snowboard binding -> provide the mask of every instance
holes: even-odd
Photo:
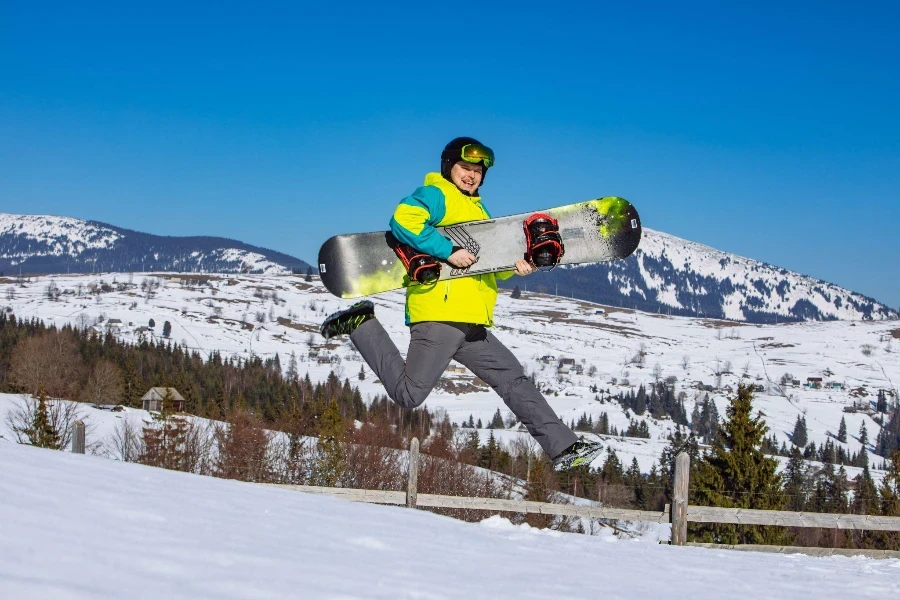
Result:
[[[400,259],[406,269],[410,280],[416,281],[421,284],[433,284],[439,279],[441,271],[441,265],[436,258],[432,256],[419,251],[409,245],[397,241],[391,246],[395,253]]]
[[[526,239],[526,246],[525,259],[534,266],[540,269],[550,270],[558,264],[564,255],[564,246],[561,238],[557,219],[543,213],[535,213],[527,218],[523,223]]]

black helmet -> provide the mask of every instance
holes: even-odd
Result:
[[[488,148],[475,139],[470,137],[457,137],[448,143],[445,147],[441,155],[441,175],[447,180],[452,182],[450,175],[452,167],[458,162],[463,161],[462,154],[463,148],[468,145],[477,146],[481,147],[490,154],[490,160],[471,161],[475,164],[482,164],[483,168],[482,179],[483,184],[488,170],[493,163],[493,152]]]

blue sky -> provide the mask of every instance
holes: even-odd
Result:
[[[476,136],[496,150],[497,162],[481,191],[493,214],[512,214],[608,195],[632,199],[648,227],[808,274],[900,306],[900,117],[900,46],[896,38],[900,12],[896,3],[805,2],[801,3],[593,3],[589,6],[545,3],[322,3],[312,8],[292,3],[57,3],[0,1],[0,212],[75,216],[164,235],[217,234],[276,249],[314,263],[320,242],[336,233],[384,229],[396,202],[419,185],[426,171],[437,169],[442,145],[457,135]]]

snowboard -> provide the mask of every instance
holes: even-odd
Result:
[[[564,247],[564,254],[560,265],[609,261],[626,258],[638,248],[642,232],[638,211],[626,200],[618,197],[606,197],[550,209],[436,228],[439,233],[478,257],[478,261],[467,268],[456,268],[443,261],[439,281],[494,272],[514,270],[516,261],[525,257],[526,240],[523,221],[535,212],[547,214],[558,220],[559,230]],[[318,257],[319,276],[326,288],[336,296],[350,299],[420,284],[410,280],[402,263],[391,247],[392,233],[378,232],[338,235],[330,238],[321,246]]]

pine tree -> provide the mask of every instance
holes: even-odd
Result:
[[[308,282],[312,282],[312,277],[313,273],[312,268],[311,266],[308,266],[305,277],[305,282],[310,283]]]
[[[761,447],[768,430],[761,416],[752,416],[752,392],[749,386],[740,384],[735,398],[731,400],[717,440],[712,445],[710,453],[698,459],[693,470],[691,503],[696,505],[771,510],[780,510],[785,502],[780,477],[777,473],[777,462],[763,453]],[[692,525],[696,535],[703,541],[729,544],[750,543],[781,545],[786,537],[782,528],[762,526],[715,525]]]
[[[862,473],[855,478],[856,488],[852,504],[852,511],[856,514],[878,514],[879,509],[877,489],[870,473],[868,465],[864,465]]]
[[[838,431],[837,438],[838,442],[847,443],[847,428],[845,418],[842,416]]]
[[[162,333],[163,337],[169,338],[171,334],[172,328],[171,324],[168,320],[164,322]]]
[[[317,449],[317,457],[311,473],[311,479],[314,485],[332,487],[337,485],[346,468],[345,449],[345,424],[336,400],[332,400],[319,418]]]
[[[886,472],[880,489],[881,505],[881,514],[885,516],[900,516],[900,451],[895,451],[886,466]]]
[[[805,418],[800,415],[798,415],[791,438],[792,443],[799,448],[805,448],[808,442],[808,436]]]
[[[859,440],[863,447],[863,451],[867,451],[868,447],[869,440],[866,426],[865,421],[863,421],[860,428],[859,435]]]
[[[645,389],[643,385],[641,385],[638,390],[633,407],[634,412],[638,415],[642,415],[646,412],[647,402],[647,397]]]
[[[293,350],[290,356],[289,363],[286,375],[286,379],[290,382],[297,382],[299,378],[298,364],[296,354]]]
[[[518,286],[519,285],[515,285],[513,290],[511,293],[510,298],[513,299],[520,299],[521,297],[521,292]]]
[[[40,387],[38,395],[38,402],[34,409],[30,426],[23,431],[31,444],[38,447],[59,450],[62,446],[61,436],[52,422],[49,413],[46,402],[47,401],[44,389]]]
[[[483,448],[481,448],[481,454],[479,462],[479,466],[491,470],[495,470],[499,461],[500,449],[492,430],[491,431],[487,442]]]
[[[502,429],[505,427],[501,413],[499,407],[493,416],[492,420],[490,422],[487,427],[489,429]]]
[[[798,447],[792,447],[790,457],[783,476],[785,481],[784,490],[786,498],[786,509],[792,511],[803,511],[806,505],[808,492],[808,485],[803,458]]]

